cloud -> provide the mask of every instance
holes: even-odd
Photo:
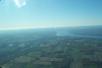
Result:
[[[14,0],[15,3],[18,8],[20,8],[26,5],[26,0]]]

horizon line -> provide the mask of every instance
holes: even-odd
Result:
[[[4,28],[0,28],[0,31],[4,31],[13,30],[21,30],[34,29],[38,29],[51,28],[58,28],[71,27],[79,27],[92,26],[102,26],[102,25],[79,25],[75,26],[38,26],[34,27],[36,26],[32,26],[26,27],[28,26],[24,27],[10,27]]]

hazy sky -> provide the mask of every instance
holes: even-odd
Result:
[[[23,27],[34,27],[45,26],[49,27],[64,26],[70,26],[87,25],[101,25],[102,23],[102,0],[1,0],[0,5],[0,28],[12,28],[16,27],[14,28]]]

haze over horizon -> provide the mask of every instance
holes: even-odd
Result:
[[[100,0],[1,0],[0,5],[0,29],[13,29],[11,28],[15,29],[24,28],[45,27],[51,27],[68,26],[80,26],[97,25],[102,25],[102,1]]]

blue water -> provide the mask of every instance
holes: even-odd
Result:
[[[82,35],[71,33],[56,33],[56,36],[65,36],[76,37],[89,38],[91,38],[102,39],[102,36],[89,35]]]

